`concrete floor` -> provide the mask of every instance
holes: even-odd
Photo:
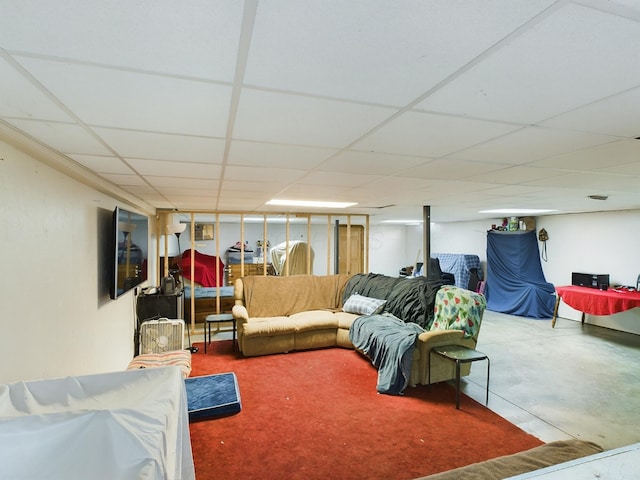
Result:
[[[593,441],[608,450],[640,442],[640,336],[559,318],[555,328],[551,328],[551,320],[537,320],[486,311],[480,331],[477,349],[490,357],[491,367],[488,408],[545,442],[574,438]],[[472,366],[471,375],[462,379],[461,390],[480,403],[485,404],[486,362],[478,362]],[[212,328],[212,340],[231,339],[231,330],[223,325],[218,333]],[[192,342],[204,341],[201,328],[191,338]]]
[[[559,318],[554,329],[550,320],[534,320],[486,311],[480,331],[477,349],[488,355],[491,361],[489,408],[526,431],[546,442],[571,438],[594,441],[607,450],[640,442],[640,336]],[[479,362],[472,366],[471,375],[462,381],[462,391],[482,404],[485,400],[486,362]]]

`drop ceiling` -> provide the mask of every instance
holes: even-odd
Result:
[[[373,221],[422,218],[423,205],[430,205],[433,221],[463,221],[497,217],[477,212],[493,208],[548,209],[564,213],[640,208],[640,47],[640,1],[452,0],[293,1],[289,0],[202,1],[146,0],[25,0],[0,2],[0,139],[44,148],[80,170],[156,209],[268,212],[283,208],[264,205],[271,198],[358,202],[349,212],[370,214]],[[607,195],[607,201],[589,200],[589,195]]]

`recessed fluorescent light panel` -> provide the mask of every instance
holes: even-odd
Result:
[[[380,223],[398,224],[411,225],[416,225],[424,223],[424,221],[423,220],[401,219],[393,219],[389,220],[381,220]]]
[[[557,212],[557,210],[549,209],[523,209],[507,208],[502,209],[496,209],[479,211],[478,213],[486,213],[502,215],[537,215],[547,213]]]
[[[266,202],[267,205],[286,206],[308,207],[311,208],[333,208],[340,209],[350,207],[358,204],[357,203],[341,202],[317,201],[293,200],[286,200],[274,199]]]

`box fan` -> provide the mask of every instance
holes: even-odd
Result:
[[[142,323],[140,327],[140,353],[161,353],[174,350],[180,350],[184,349],[184,332],[185,324],[183,320],[162,318],[155,320],[149,320]]]

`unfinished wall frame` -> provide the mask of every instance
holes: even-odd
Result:
[[[155,277],[158,286],[162,277],[169,275],[169,261],[176,248],[172,249],[173,240],[166,232],[166,225],[174,223],[187,223],[187,227],[180,238],[181,255],[187,249],[191,249],[191,262],[190,283],[192,293],[197,285],[194,281],[195,250],[216,257],[216,268],[221,261],[225,266],[225,277],[222,284],[226,284],[230,266],[222,257],[230,246],[240,243],[240,272],[243,277],[248,267],[245,263],[245,249],[253,249],[252,242],[263,252],[257,263],[262,267],[257,269],[263,276],[272,272],[271,265],[270,248],[282,243],[289,245],[292,241],[300,240],[306,242],[307,253],[306,272],[321,275],[339,273],[333,265],[333,261],[339,253],[351,259],[350,242],[346,242],[346,252],[338,252],[334,246],[334,236],[338,234],[335,225],[346,225],[349,239],[353,224],[364,230],[363,263],[363,271],[368,272],[369,256],[369,215],[363,214],[318,213],[306,212],[260,212],[185,210],[168,210],[158,209],[156,216],[156,236],[155,241],[158,266],[163,265],[162,269],[158,267]],[[213,224],[213,239],[195,240],[195,224]],[[190,309],[190,326],[192,333],[195,328],[195,295],[191,295],[189,304],[184,307]],[[286,259],[281,275],[290,275],[290,268]],[[220,294],[218,289],[216,296],[217,313],[220,313]],[[312,260],[311,251],[315,254]]]

